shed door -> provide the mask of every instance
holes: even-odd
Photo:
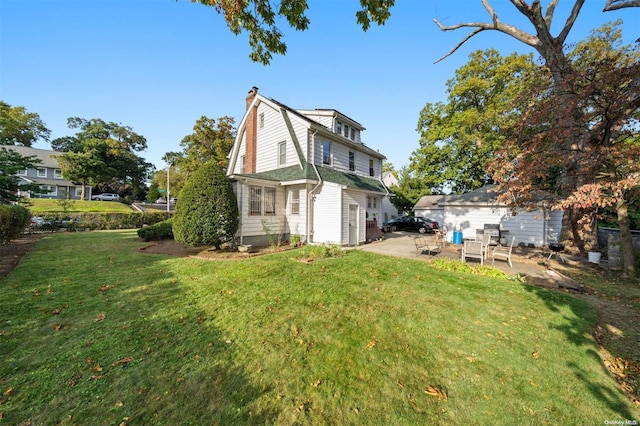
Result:
[[[349,205],[349,245],[354,246],[358,244],[358,210],[359,206],[357,205]]]

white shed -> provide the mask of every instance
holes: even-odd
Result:
[[[420,198],[414,207],[414,215],[429,219],[437,222],[441,228],[444,224],[444,203],[445,195],[428,195]]]
[[[463,238],[472,238],[476,237],[477,230],[484,229],[485,225],[499,225],[502,235],[510,241],[514,236],[516,245],[522,243],[527,245],[532,244],[537,247],[541,247],[558,240],[561,230],[563,211],[551,210],[544,205],[535,210],[517,209],[513,212],[511,207],[497,201],[498,194],[494,185],[489,185],[465,194],[444,196],[436,204],[442,208],[443,221],[438,220],[441,226],[447,226],[449,230],[447,237],[451,240],[453,236],[453,231],[461,231]],[[422,207],[418,209],[416,204],[416,215],[431,214],[436,221],[435,214],[440,210],[432,205],[430,209]]]

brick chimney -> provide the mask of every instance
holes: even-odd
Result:
[[[246,149],[245,156],[245,173],[255,173],[256,169],[257,134],[257,106],[250,108],[250,106],[258,92],[258,88],[254,86],[248,93],[246,100],[247,118],[245,132],[245,145]]]

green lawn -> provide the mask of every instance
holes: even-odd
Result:
[[[131,206],[122,203],[109,201],[66,200],[68,213],[81,213],[85,212],[98,213],[128,213],[132,211]],[[27,207],[35,215],[46,213],[60,213],[65,211],[60,200],[50,199],[41,199],[33,198],[28,200],[31,205]]]
[[[102,425],[299,424],[452,424],[457,425],[498,424],[603,424],[607,421],[638,419],[639,413],[623,395],[602,364],[591,334],[595,316],[588,305],[569,296],[504,280],[436,270],[425,262],[381,256],[356,250],[340,257],[320,259],[308,264],[295,260],[307,248],[237,261],[209,261],[140,253],[134,230],[47,235],[7,278],[0,282],[0,424]]]

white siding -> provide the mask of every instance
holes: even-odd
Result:
[[[302,241],[306,241],[307,229],[306,225],[307,211],[307,203],[308,199],[307,192],[307,185],[296,185],[294,186],[290,186],[286,188],[286,218],[287,220],[289,233],[300,235]],[[299,214],[292,214],[291,205],[291,192],[294,190],[299,190],[300,199]]]
[[[278,168],[278,144],[283,141],[287,141],[287,163],[293,165],[296,158],[295,150],[288,130],[280,111],[275,109],[265,103],[261,103],[258,107],[258,116],[264,113],[265,121],[265,125],[261,129],[258,122],[257,137],[256,166],[256,172],[262,172]]]
[[[324,182],[320,191],[316,193],[315,199],[313,203],[313,235],[312,242],[317,243],[321,243],[342,244],[342,230],[341,226],[342,210],[342,186],[329,182]]]
[[[246,155],[246,132],[243,132],[238,153],[238,157],[236,162],[234,166],[233,173],[236,174],[240,174],[245,172],[242,169],[242,157]]]
[[[431,209],[415,209],[415,216],[419,216],[425,218],[436,221],[440,227],[443,227],[445,220],[444,208],[440,208],[436,207]],[[450,230],[452,230],[451,226],[447,225]]]
[[[348,146],[336,141],[330,140],[321,136],[315,136],[315,148],[313,154],[314,164],[319,165],[323,165],[323,142],[328,141],[331,145],[331,155],[332,159],[331,166],[336,169],[344,172],[357,174],[362,176],[371,177],[369,173],[369,160],[373,158],[374,170],[374,174],[373,178],[378,179],[381,177],[381,160],[370,156],[367,153],[357,150],[357,148]],[[355,171],[349,171],[349,152],[355,152]]]
[[[485,224],[500,224],[502,231],[510,231],[504,235],[509,242],[515,236],[515,244],[523,243],[541,247],[554,239],[549,237],[555,233],[560,234],[562,212],[552,212],[551,217],[545,222],[545,214],[543,210],[528,211],[520,209],[514,217],[509,207],[472,206],[445,206],[444,222],[449,229],[448,238],[452,239],[453,231],[462,231],[464,238],[475,238],[477,229],[483,229]]]
[[[265,235],[263,220],[274,234],[289,233],[286,220],[285,191],[283,187],[277,186],[269,186],[276,189],[276,215],[267,215],[253,216],[248,214],[249,204],[249,186],[251,183],[239,184],[236,187],[236,195],[240,190],[239,205],[241,222],[239,231],[239,235],[243,237],[250,236]],[[257,183],[254,185],[263,187],[267,187]],[[264,213],[264,201],[262,208]],[[264,196],[264,189],[262,195]]]
[[[360,244],[366,242],[366,204],[367,206],[366,194],[347,191],[343,191],[342,214],[342,236],[341,245],[349,245],[349,206],[355,204],[359,205],[358,228],[358,243]]]
[[[379,224],[383,223],[396,217],[399,215],[397,208],[393,205],[386,195],[382,200],[382,216],[379,221]],[[441,223],[443,222],[438,222]]]

